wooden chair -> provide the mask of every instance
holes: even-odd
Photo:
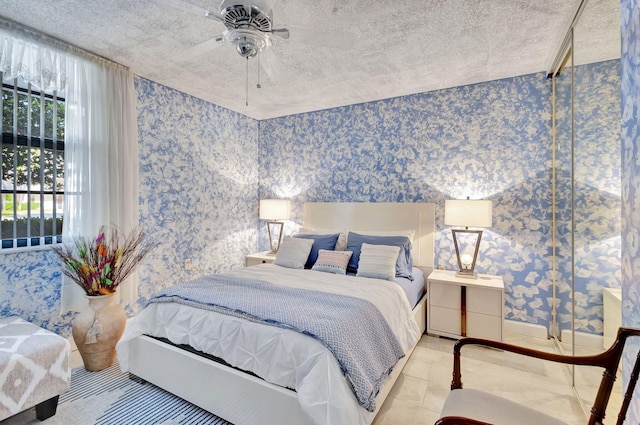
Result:
[[[605,369],[588,422],[589,425],[598,425],[603,424],[606,409],[626,341],[630,336],[640,336],[640,329],[621,327],[618,332],[617,338],[611,347],[603,353],[589,356],[569,356],[539,351],[500,342],[475,338],[462,338],[454,344],[453,378],[450,392],[441,411],[441,417],[435,425],[517,425],[529,424],[533,425],[566,424],[551,416],[531,408],[479,390],[463,389],[461,379],[460,357],[462,347],[468,345],[480,345],[535,358],[561,363],[585,366],[595,366]],[[640,352],[634,365],[618,417],[617,425],[621,425],[624,422],[640,370]]]

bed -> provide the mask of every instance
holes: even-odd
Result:
[[[409,300],[416,292],[382,279],[357,276],[342,276],[310,270],[291,269],[274,264],[254,266],[224,274],[231,279],[255,279],[275,283],[280,287],[295,287],[303,278],[306,289],[342,293],[365,299],[378,307],[394,330],[403,353],[370,404],[365,405],[355,393],[353,383],[345,378],[343,365],[321,341],[295,331],[222,314],[216,311],[202,312],[190,305],[159,302],[148,305],[128,326],[118,346],[118,359],[123,370],[163,388],[237,425],[264,424],[371,424],[425,329],[426,298],[424,283],[433,266],[434,205],[430,203],[305,203],[303,213],[303,230],[315,229],[320,234],[325,229],[365,233],[374,230],[379,236],[411,231],[414,282],[423,286],[413,302]],[[360,284],[344,284],[346,279]]]

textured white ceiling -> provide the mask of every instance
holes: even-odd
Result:
[[[275,27],[290,27],[291,39],[275,39],[274,45],[261,56],[260,89],[256,88],[258,64],[255,58],[249,61],[249,105],[245,106],[246,61],[229,45],[216,45],[206,42],[224,31],[224,25],[177,6],[176,0],[0,0],[0,15],[127,66],[136,74],[257,119],[263,119],[475,83],[548,70],[576,11],[580,0],[405,0],[393,1],[359,0],[258,0],[272,9]],[[219,0],[186,0],[199,7],[219,11]],[[602,26],[618,16],[605,9],[595,21]],[[608,10],[615,0],[590,0]],[[340,44],[347,36],[356,39],[349,47]]]

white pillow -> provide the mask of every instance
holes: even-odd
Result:
[[[334,234],[339,233],[339,236],[335,246],[334,250],[338,251],[342,251],[346,250],[347,244],[347,233],[348,233],[346,229],[339,229],[317,228],[313,228],[301,227],[298,231],[298,233],[305,234],[321,235],[326,234]]]
[[[307,261],[314,241],[313,239],[295,238],[286,235],[276,255],[276,257],[273,263],[279,266],[296,269],[303,269]]]
[[[396,273],[396,264],[400,251],[400,247],[396,246],[380,245],[375,245],[363,243],[361,249],[357,272],[356,276],[361,277],[377,278],[395,281]]]

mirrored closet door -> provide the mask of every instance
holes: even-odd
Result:
[[[619,288],[621,281],[620,253],[621,249],[621,221],[620,72],[620,32],[618,0],[585,0],[582,4],[557,60],[553,79],[554,135],[554,264],[554,321],[552,335],[564,353],[578,355],[598,352],[611,345],[611,332],[616,332],[621,320]],[[571,368],[572,384],[587,410],[591,408],[601,374],[579,367]],[[601,36],[603,28],[607,30],[605,38]]]

